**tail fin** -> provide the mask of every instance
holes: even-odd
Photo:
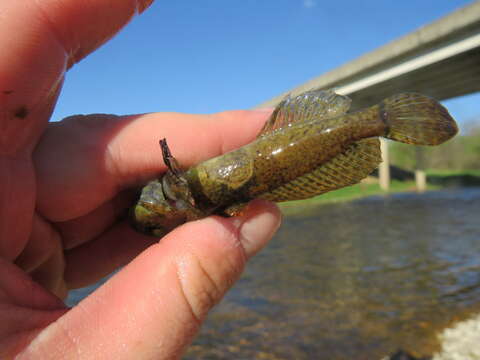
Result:
[[[424,145],[438,145],[452,138],[458,131],[455,121],[444,107],[435,100],[420,94],[412,93],[405,93],[392,96],[384,100],[380,105],[383,109],[382,114],[384,120],[388,128],[385,137],[394,140],[409,144]]]

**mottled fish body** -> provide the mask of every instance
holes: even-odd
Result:
[[[359,182],[373,171],[381,161],[378,136],[406,143],[420,145],[438,145],[454,136],[458,130],[455,122],[444,107],[431,98],[418,94],[399,94],[383,100],[380,104],[352,113],[346,113],[350,105],[350,98],[336,94],[332,91],[315,90],[292,98],[288,97],[277,106],[255,141],[233,151],[203,162],[185,171],[180,168],[172,156],[164,139],[161,145],[165,163],[169,169],[163,177],[147,184],[132,212],[134,227],[145,233],[161,236],[182,223],[207,216],[211,214],[234,215],[249,201],[255,198],[261,198],[277,202],[304,199]]]

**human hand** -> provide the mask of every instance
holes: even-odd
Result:
[[[123,216],[133,199],[129,189],[165,170],[157,140],[166,137],[180,163],[187,166],[240,146],[252,140],[263,124],[269,113],[241,111],[199,116],[167,113],[117,117],[109,115],[76,116],[55,124],[48,122],[66,70],[109,38],[138,10],[143,10],[150,1],[109,0],[85,1],[73,0],[4,1],[0,5],[0,110],[0,358],[39,359],[89,358],[116,359],[170,359],[178,357],[194,335],[207,312],[223,295],[240,274],[247,259],[263,247],[279,225],[280,215],[275,205],[259,201],[252,203],[242,218],[211,217],[185,224],[160,240],[134,233]],[[73,309],[67,309],[61,300],[70,289],[88,285],[126,263],[123,269]]]

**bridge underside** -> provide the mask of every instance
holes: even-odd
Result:
[[[352,110],[359,107],[366,106],[376,103],[385,97],[400,92],[411,91],[421,93],[432,97],[438,100],[443,100],[480,91],[480,46],[469,51],[455,55],[443,60],[371,85],[365,88],[350,93],[342,92],[352,98]],[[342,93],[341,88],[337,90]]]
[[[366,54],[355,60],[316,78],[258,106],[274,106],[288,93],[297,94],[304,91],[316,88],[334,88],[338,93],[350,96],[352,100],[352,110],[373,104],[385,97],[396,93],[408,91],[418,92],[443,100],[480,91],[480,0],[457,11],[395,41]]]

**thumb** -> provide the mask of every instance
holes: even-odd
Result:
[[[258,200],[250,204],[244,216],[236,218],[211,217],[183,225],[149,248],[95,292],[42,332],[24,353],[28,359],[30,354],[48,354],[48,358],[55,358],[170,359],[179,357],[195,335],[207,313],[222,297],[240,275],[247,260],[267,243],[279,226],[281,217],[278,208],[273,204]]]

